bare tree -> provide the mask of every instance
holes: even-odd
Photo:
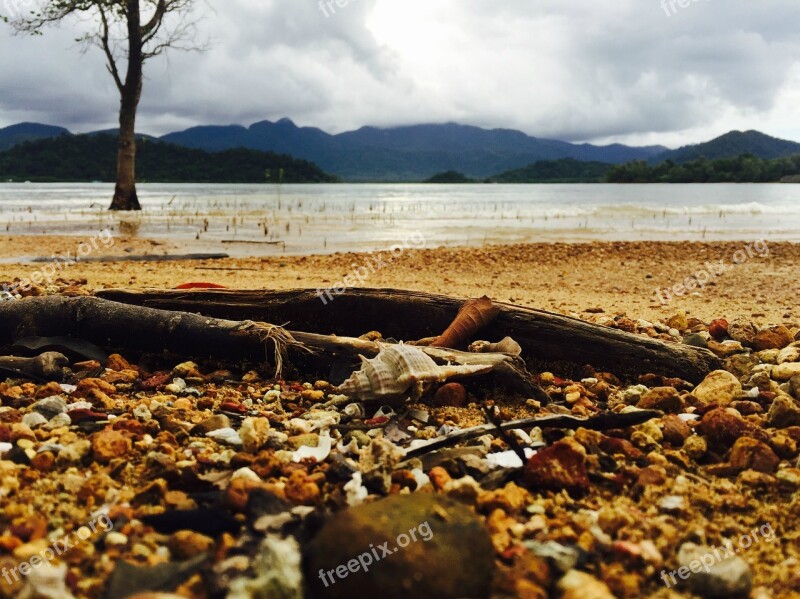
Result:
[[[19,34],[40,34],[46,26],[59,23],[70,17],[83,17],[93,23],[93,29],[78,40],[98,46],[104,53],[107,67],[120,94],[119,125],[119,138],[116,187],[110,210],[140,210],[135,177],[136,145],[135,124],[142,91],[143,67],[147,60],[163,53],[168,49],[195,49],[195,22],[188,19],[196,0],[46,0],[39,8],[28,15],[5,18]]]

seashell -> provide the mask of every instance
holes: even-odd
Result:
[[[503,353],[515,356],[520,356],[522,352],[521,346],[513,339],[507,336],[497,343],[493,343],[486,341],[474,341],[468,348],[470,352],[477,353]]]
[[[444,381],[453,376],[465,376],[484,373],[492,369],[492,365],[438,365],[418,347],[400,344],[396,345],[380,344],[380,351],[374,359],[368,359],[361,355],[362,365],[360,370],[356,371],[336,389],[339,392],[362,401],[402,399],[408,397],[418,399],[430,384]]]

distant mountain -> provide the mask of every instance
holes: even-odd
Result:
[[[211,151],[237,147],[283,152],[315,162],[327,171],[351,181],[423,181],[438,173],[453,170],[475,178],[484,178],[502,171],[523,166],[539,160],[570,158],[578,160],[594,160],[618,164],[633,160],[645,160],[664,151],[662,146],[635,148],[616,144],[608,146],[578,145],[560,141],[535,138],[518,131],[503,129],[490,130],[457,124],[420,125],[382,129],[373,127],[364,127],[355,131],[332,135],[316,128],[298,127],[288,118],[277,122],[263,121],[246,128],[241,126],[213,127],[197,127],[164,136],[163,141]]]
[[[0,129],[0,152],[7,150],[23,142],[56,137],[63,135],[70,135],[70,132],[65,128],[35,123],[20,123],[4,128]]]
[[[213,153],[179,146],[163,142],[140,139],[137,150],[137,179],[142,182],[259,183],[273,182],[300,183],[334,182],[338,179],[326,173],[312,163],[286,155],[239,148]],[[97,133],[89,135],[66,135],[55,138],[24,142],[0,154],[0,181],[97,181],[111,182],[115,180],[117,141],[116,136]]]
[[[685,146],[675,150],[665,152],[653,157],[648,161],[652,164],[670,160],[676,163],[681,164],[703,157],[712,160],[723,158],[730,158],[748,154],[767,160],[800,154],[800,143],[794,142],[772,137],[757,131],[732,131],[710,141],[701,144]]]

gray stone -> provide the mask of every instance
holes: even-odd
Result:
[[[752,589],[752,572],[750,566],[741,558],[735,555],[729,556],[727,551],[720,548],[713,548],[692,543],[684,543],[678,553],[679,568],[688,568],[689,572],[687,578],[679,577],[681,584],[702,597],[714,598],[747,597]]]
[[[33,404],[33,410],[44,416],[48,420],[59,414],[63,413],[67,411],[67,405],[65,400],[58,396],[52,396],[40,400]]]

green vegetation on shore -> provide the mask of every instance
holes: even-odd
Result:
[[[715,160],[709,160],[703,157],[681,164],[676,164],[669,160],[656,165],[649,165],[643,161],[636,161],[611,167],[605,180],[610,183],[746,183],[791,182],[800,176],[800,155],[767,160],[751,155],[742,155],[734,158],[723,158]]]
[[[435,175],[424,181],[424,183],[441,184],[457,184],[476,183],[477,181],[468,177],[461,172],[450,170]]]
[[[338,182],[338,178],[327,173],[309,161],[296,159],[288,155],[245,149],[233,149],[213,153],[140,138],[137,151],[137,178],[139,182],[180,183],[186,182],[199,183],[321,183]],[[113,182],[115,178],[117,139],[114,135],[97,134],[75,136],[65,135],[55,138],[26,142],[0,153],[0,181],[67,182],[87,182],[92,181]]]
[[[612,165],[607,163],[592,161],[585,162],[569,158],[564,159],[540,161],[519,169],[513,169],[489,178],[486,182],[497,183],[596,183],[603,182]]]

